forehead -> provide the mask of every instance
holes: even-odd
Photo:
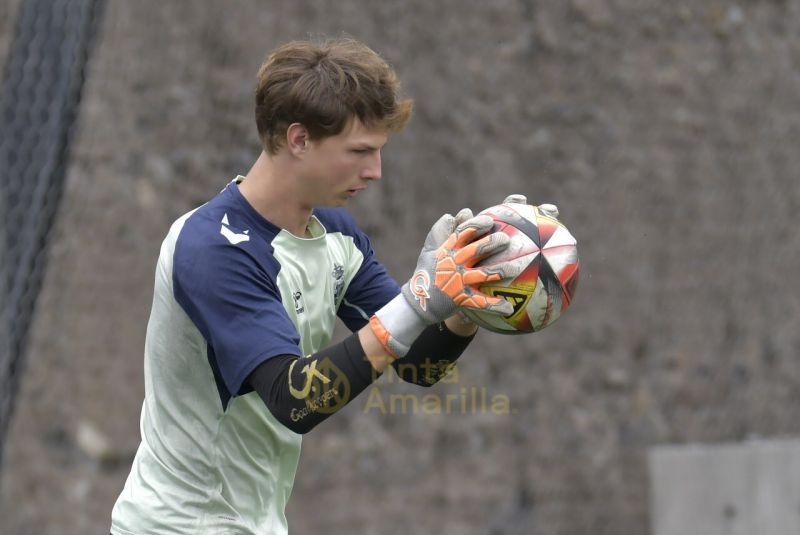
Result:
[[[335,137],[348,144],[359,144],[368,145],[374,147],[379,147],[385,144],[388,138],[388,133],[386,129],[382,127],[369,127],[365,125],[357,118],[353,118],[348,123],[343,130]]]

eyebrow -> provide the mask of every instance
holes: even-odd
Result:
[[[379,150],[383,145],[379,146],[364,142],[358,142],[360,143],[355,143],[352,147],[353,149],[358,150]]]

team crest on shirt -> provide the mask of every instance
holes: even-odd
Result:
[[[305,309],[303,302],[302,296],[302,292],[298,291],[293,292],[293,297],[296,314],[304,313]]]
[[[332,275],[334,282],[333,289],[334,287],[334,302],[338,302],[338,301],[342,295],[344,288],[344,269],[341,264],[335,263],[332,271]]]

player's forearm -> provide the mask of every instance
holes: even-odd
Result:
[[[259,395],[275,418],[294,432],[305,433],[342,408],[379,377],[389,364],[402,361],[403,365],[394,367],[403,380],[425,386],[430,386],[442,378],[471,341],[475,328],[454,319],[454,329],[434,325],[427,328],[412,345],[407,355],[399,361],[388,355],[371,329],[366,327],[354,335],[317,353],[301,358],[290,355],[276,356],[260,364],[248,377],[247,382]],[[455,331],[466,333],[473,332],[466,336],[458,335]]]
[[[358,332],[358,336],[365,353],[366,357],[377,372],[382,373],[390,365],[397,360],[386,352],[383,346],[368,324]],[[444,321],[450,333],[458,336],[471,339],[477,332],[478,326],[467,320],[460,314],[455,314]],[[447,353],[446,347],[441,350],[436,353]],[[404,358],[397,362],[399,363],[408,362]],[[459,356],[463,350],[463,348],[458,353]]]
[[[477,330],[477,326],[465,324],[460,318],[449,318],[453,320],[433,325],[424,330],[412,345],[405,357],[396,360],[391,364],[400,378],[405,381],[429,388],[450,373],[454,364],[471,342]]]
[[[357,335],[365,355],[371,365],[378,373],[382,373],[391,363],[395,358],[388,354],[370,326],[368,324],[359,330]]]
[[[299,357],[292,355],[279,355],[262,362],[248,377],[247,382],[259,395],[275,418],[291,430],[301,434],[307,432],[334,413],[340,410],[379,377],[367,360],[357,337],[353,335],[342,341],[307,357]]]
[[[478,327],[476,324],[470,321],[460,313],[456,313],[445,320],[445,323],[448,329],[454,334],[464,337],[472,337],[477,333]]]

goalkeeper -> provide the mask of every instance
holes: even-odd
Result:
[[[390,134],[400,131],[410,116],[412,101],[399,98],[399,84],[392,69],[371,49],[355,40],[341,39],[324,43],[292,42],[271,53],[257,76],[255,118],[264,149],[246,176],[237,176],[212,200],[175,221],[164,240],[156,268],[153,304],[147,330],[144,359],[145,393],[140,425],[141,442],[125,485],[113,509],[111,531],[115,535],[155,533],[288,533],[284,510],[292,488],[300,451],[301,436],[345,406],[389,366],[402,362],[426,371],[406,378],[427,387],[439,380],[443,371],[425,364],[430,357],[446,364],[458,358],[478,329],[458,313],[464,307],[509,315],[511,304],[479,293],[471,285],[518,275],[520,268],[512,262],[476,267],[477,262],[508,247],[508,236],[491,232],[493,220],[466,210],[442,216],[430,230],[412,276],[400,287],[375,257],[370,241],[343,207],[357,193],[381,178],[381,151]],[[354,334],[339,344],[330,344],[337,315]]]

